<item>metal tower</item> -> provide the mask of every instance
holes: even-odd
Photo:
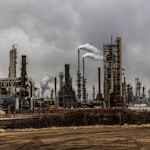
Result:
[[[21,73],[21,86],[24,87],[25,87],[26,83],[25,83],[27,79],[26,65],[27,64],[26,61],[26,55],[22,55],[22,60]]]
[[[108,101],[109,101],[109,105],[110,107],[110,99],[112,92],[113,94],[113,99],[115,96],[115,99],[120,99],[122,96],[122,53],[121,42],[121,38],[119,37],[117,37],[115,42],[112,42],[112,38],[111,40],[111,44],[103,44],[104,62],[104,98]]]
[[[64,108],[69,108],[73,107],[76,108],[77,106],[77,101],[76,97],[75,92],[72,87],[72,80],[70,76],[70,66],[69,64],[65,64],[65,81],[63,85],[62,86],[62,81],[61,82],[60,80],[60,85],[60,89],[58,93],[59,97],[59,105]],[[64,78],[63,77],[61,73],[60,76],[61,80]]]
[[[17,53],[17,48],[16,50],[15,45],[13,45],[11,50],[10,51],[10,58],[9,71],[9,76],[8,74],[9,78],[15,78],[16,76],[16,67],[17,61],[16,63]]]

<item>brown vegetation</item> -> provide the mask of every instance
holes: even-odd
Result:
[[[3,128],[9,128],[13,129],[22,128],[39,128],[57,126],[61,126],[59,127],[66,126],[78,126],[97,125],[107,125],[126,124],[146,124],[150,123],[150,112],[135,112],[124,109],[81,109],[79,110],[60,110],[60,113],[57,109],[57,112],[51,112],[37,115],[32,117],[19,119],[15,118],[10,120],[6,120],[0,121],[1,122],[0,127]]]

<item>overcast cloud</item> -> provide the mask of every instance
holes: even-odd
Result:
[[[117,36],[122,37],[123,61],[123,66],[125,69],[126,81],[134,86],[135,78],[139,78],[142,82],[143,86],[146,86],[147,91],[150,87],[150,71],[149,67],[150,61],[150,29],[150,1],[148,0],[80,0],[82,1],[76,0],[0,0],[0,78],[8,77],[9,56],[9,52],[13,44],[19,44],[17,47],[18,56],[17,75],[20,76],[20,65],[21,55],[26,54],[28,62],[27,71],[28,74],[35,82],[38,87],[43,76],[50,73],[58,76],[60,72],[64,71],[64,67],[65,63],[69,63],[71,67],[70,73],[73,78],[74,86],[76,90],[76,85],[77,59],[77,47],[81,44],[89,43],[101,50],[103,49],[103,43],[109,43],[112,34],[114,41]],[[97,68],[99,67],[103,68],[103,63],[99,61],[86,60],[85,65],[85,76],[87,76],[87,83],[90,91],[93,85],[97,86]]]

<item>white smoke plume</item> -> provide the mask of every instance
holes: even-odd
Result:
[[[54,77],[53,75],[48,75],[44,76],[40,82],[41,88],[42,98],[43,96],[43,95],[46,89],[49,89],[48,84],[49,83],[53,81]]]
[[[98,55],[102,52],[100,50],[93,46],[87,43],[87,44],[80,45],[78,48],[78,50],[82,50],[86,51],[90,53],[95,53],[93,54]]]
[[[99,54],[97,55],[96,55],[92,53],[85,53],[83,56],[83,58],[90,58],[94,60],[102,60],[103,58],[103,56]]]

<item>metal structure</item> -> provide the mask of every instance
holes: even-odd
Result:
[[[101,100],[102,99],[101,88],[101,68],[99,66],[98,71],[98,89],[97,100]]]
[[[77,107],[77,101],[76,97],[75,92],[72,87],[72,80],[70,76],[69,69],[70,71],[70,66],[69,64],[65,64],[65,82],[62,87],[62,80],[61,83],[61,88],[59,92],[58,91],[59,99],[59,105],[64,108],[69,108],[73,107],[73,108]],[[61,76],[59,77],[62,77],[62,73]]]
[[[133,97],[132,99],[133,95],[133,90],[131,85],[129,84],[127,84],[126,87],[126,104],[133,103]]]
[[[25,109],[29,109],[32,104],[31,103],[31,98],[34,97],[34,91],[35,89],[33,80],[29,77],[27,76],[26,67],[26,55],[23,55],[22,58],[21,69],[21,73],[20,77],[16,77],[16,53],[17,55],[16,49],[13,44],[12,50],[10,50],[10,56],[9,73],[9,77],[7,78],[1,78],[0,81],[0,94],[2,98],[3,96],[3,106],[6,111],[10,109],[16,111],[18,111],[25,108]]]
[[[17,60],[16,62],[17,54],[17,48],[15,48],[15,44],[16,45],[15,43],[12,47],[11,51],[10,49],[9,62],[9,73],[8,78],[11,80],[7,81],[11,83],[11,86],[14,79],[15,81],[16,79],[15,80],[16,76],[16,68]],[[9,91],[10,93],[14,93],[14,89],[11,87],[13,86],[9,87]]]
[[[135,102],[140,102],[141,104],[141,100],[144,101],[145,101],[146,98],[145,91],[146,88],[143,86],[142,88],[142,81],[139,80],[139,78],[135,78]],[[141,90],[142,90],[142,91],[141,92]]]
[[[95,98],[95,86],[93,84],[93,101]]]
[[[103,58],[104,64],[104,99],[108,102],[108,106],[110,106],[110,95],[113,94],[113,100],[122,98],[122,52],[121,41],[121,37],[117,37],[115,42],[112,42],[112,38],[110,44],[103,44],[103,52],[104,60]]]
[[[142,82],[138,79],[140,78],[136,78],[135,81],[136,86],[135,84],[136,91],[135,95],[137,100],[139,100],[141,96],[141,86]]]
[[[54,91],[55,97],[56,99],[57,87],[57,78],[55,76],[54,83]]]
[[[22,55],[22,59],[21,68],[21,87],[27,88],[26,87],[27,76],[26,67],[26,63],[27,65],[26,60],[26,55]]]
[[[78,65],[77,78],[77,100],[80,101],[81,101],[81,80],[80,67],[80,49],[78,49]]]
[[[83,73],[82,86],[82,98],[85,103],[87,99],[86,96],[86,81],[84,73],[85,75],[85,58],[83,58]]]
[[[11,50],[10,51],[10,57],[9,61],[10,59],[9,66],[9,73],[8,77],[11,78],[15,78],[16,76],[16,68],[17,60],[16,62],[17,54],[17,48],[16,50],[15,45],[13,45]]]

